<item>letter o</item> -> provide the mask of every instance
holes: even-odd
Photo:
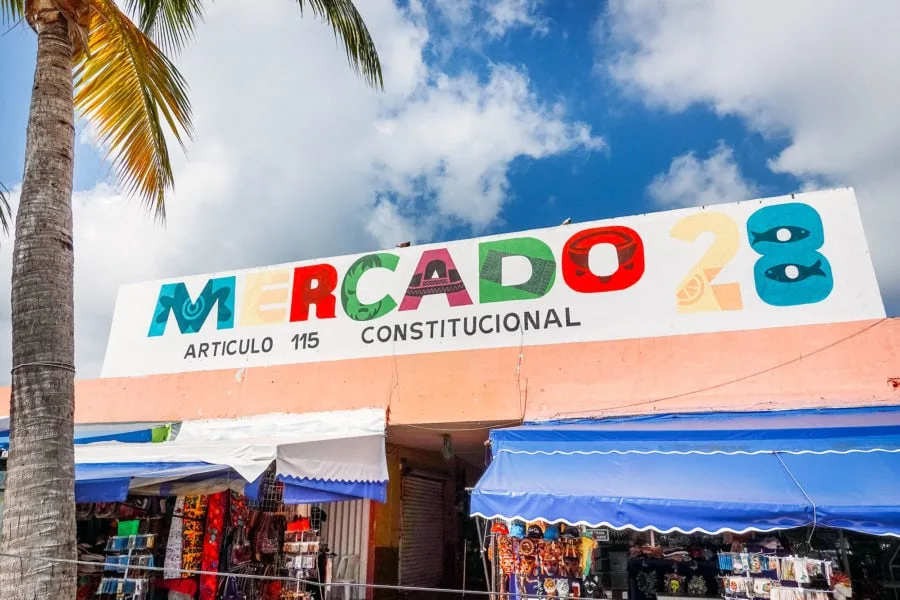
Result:
[[[503,325],[506,330],[510,332],[514,332],[519,330],[521,325],[520,319],[518,313],[509,313],[504,316],[503,321]],[[509,324],[510,317],[514,317],[515,325],[511,327]]]

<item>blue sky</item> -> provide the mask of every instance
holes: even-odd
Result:
[[[175,166],[178,182],[165,229],[152,225],[135,204],[118,197],[108,165],[80,126],[76,166],[80,362],[90,374],[99,364],[116,286],[129,281],[359,251],[409,239],[428,241],[554,225],[566,218],[582,221],[704,203],[784,194],[815,186],[855,185],[890,314],[900,307],[900,261],[893,260],[893,233],[900,217],[889,192],[900,180],[900,116],[888,100],[900,93],[900,44],[886,24],[900,16],[892,1],[872,1],[866,15],[856,15],[850,2],[798,1],[788,9],[773,1],[723,3],[703,0],[682,3],[564,0],[390,0],[359,0],[386,64],[387,92],[375,97],[348,73],[327,29],[309,19],[302,22],[289,2],[261,0],[258,13],[248,17],[240,2],[224,0],[212,6],[204,29],[178,62],[191,83],[198,137]],[[20,181],[34,50],[33,34],[21,26],[0,39],[0,180],[13,187]],[[239,49],[232,35],[241,29]]]
[[[448,73],[465,69],[485,75],[490,62],[511,63],[527,70],[533,90],[543,98],[564,103],[571,118],[589,124],[610,146],[610,152],[575,151],[546,160],[516,159],[510,171],[512,201],[501,214],[503,222],[490,229],[507,231],[552,225],[567,217],[580,221],[659,210],[648,197],[646,187],[653,177],[668,168],[673,157],[692,151],[705,156],[723,139],[735,150],[735,157],[746,176],[757,183],[763,195],[778,195],[799,190],[800,180],[788,175],[776,175],[766,168],[766,161],[785,146],[783,139],[765,140],[760,134],[748,131],[739,118],[718,116],[708,107],[699,105],[679,113],[651,109],[625,94],[602,73],[595,73],[595,55],[598,49],[594,25],[603,13],[603,4],[571,0],[542,5],[542,15],[553,24],[545,35],[526,29],[516,29],[498,40],[488,40],[478,49],[459,48],[450,59],[431,55],[431,61],[447,63]],[[0,106],[5,117],[0,124],[0,182],[18,182],[21,177],[32,65],[30,60],[0,62],[0,77],[6,83],[0,90]],[[77,159],[76,190],[86,190],[110,175],[102,154],[89,145],[80,144]],[[22,26],[0,40],[5,55],[31,56],[34,52],[34,35]],[[449,35],[446,27],[435,14],[429,18],[436,31]],[[456,237],[464,231],[443,231],[441,237]]]

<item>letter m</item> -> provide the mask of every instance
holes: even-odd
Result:
[[[196,300],[192,299],[185,284],[181,282],[161,285],[160,291],[149,330],[148,337],[162,336],[165,332],[170,313],[174,314],[180,333],[197,333],[203,326],[214,306],[218,306],[216,322],[218,330],[234,328],[235,289],[236,276],[220,278],[209,279]]]

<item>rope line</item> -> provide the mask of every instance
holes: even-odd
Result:
[[[75,373],[76,371],[75,367],[70,364],[57,362],[39,361],[22,363],[21,363],[12,367],[11,372],[12,374],[21,369],[34,366],[38,366],[54,368],[65,370]]]
[[[813,521],[809,537],[807,541],[807,545],[811,545],[812,539],[816,529],[817,523],[817,506],[815,502],[812,498],[806,491],[782,458],[779,452],[774,452],[774,454],[793,481],[810,503],[813,511]]]
[[[285,583],[302,584],[315,587],[328,589],[334,587],[349,587],[379,590],[438,593],[460,595],[487,596],[497,598],[506,598],[515,596],[529,600],[547,600],[538,595],[515,594],[508,592],[495,592],[476,590],[469,590],[446,588],[434,588],[414,586],[363,583],[354,582],[326,583],[298,578],[268,575],[260,575],[184,569],[170,569],[163,567],[135,566],[129,567],[135,571],[168,572],[197,576],[212,576],[226,579],[230,578],[263,581],[277,581]],[[103,567],[106,562],[89,561],[42,556],[34,556],[0,552],[0,557],[13,559],[35,561],[82,566]],[[112,565],[118,570],[123,570],[127,565]]]

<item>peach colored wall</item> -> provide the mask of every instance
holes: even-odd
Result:
[[[388,407],[392,424],[499,422],[562,416],[632,414],[651,412],[739,409],[754,410],[816,406],[846,406],[900,403],[900,391],[891,382],[900,376],[900,319],[606,342],[526,347],[520,356],[519,348],[429,354],[311,364],[114,379],[81,380],[76,385],[76,420],[82,423],[229,417],[278,411],[294,412],[376,406]]]

